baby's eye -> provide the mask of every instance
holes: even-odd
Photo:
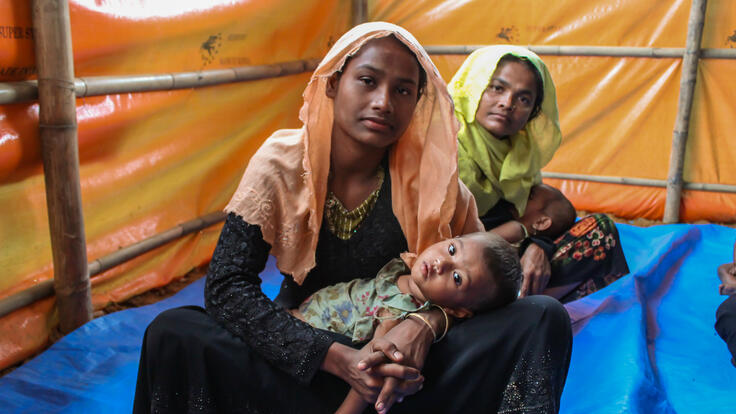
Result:
[[[462,279],[460,275],[456,272],[452,272],[454,273],[452,275],[454,283],[458,286],[460,286],[462,283]]]
[[[451,243],[448,247],[448,253],[452,256],[456,253],[456,249],[454,245],[454,244]]]
[[[521,97],[520,100],[523,105],[527,106],[531,104],[531,100],[530,99],[526,97]]]

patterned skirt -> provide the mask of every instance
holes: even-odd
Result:
[[[629,272],[616,226],[612,219],[605,214],[597,213],[583,217],[569,230],[552,242],[554,247],[550,262],[552,272],[548,287],[555,287],[578,283],[577,287],[560,299],[562,303],[570,302],[590,294],[605,287]],[[514,219],[509,210],[514,206],[502,199],[500,202],[480,218],[487,230]]]
[[[579,282],[579,286],[560,299],[563,304],[588,295],[607,286],[629,272],[615,223],[605,214],[592,214],[581,219],[569,230],[554,241],[555,252],[551,260],[552,276],[549,283],[550,287],[566,285]]]

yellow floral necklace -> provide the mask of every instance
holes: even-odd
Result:
[[[356,231],[364,219],[372,210],[378,198],[385,174],[383,167],[379,167],[377,174],[378,186],[361,204],[351,211],[347,210],[333,192],[328,192],[325,203],[324,214],[328,228],[332,234],[343,240],[348,240]]]

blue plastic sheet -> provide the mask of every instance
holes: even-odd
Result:
[[[568,305],[575,333],[571,366],[562,400],[561,413],[711,413],[736,412],[736,369],[731,365],[727,348],[714,331],[715,309],[726,298],[718,295],[717,265],[731,261],[736,229],[713,225],[672,225],[643,228],[619,224],[619,230],[631,273],[605,289]],[[146,326],[161,310],[184,305],[202,305],[203,278],[170,298],[152,305],[118,312],[92,321],[63,338],[42,354],[0,379],[0,413],[131,413],[141,340]],[[275,296],[281,277],[270,260],[264,275],[264,290],[270,298]]]

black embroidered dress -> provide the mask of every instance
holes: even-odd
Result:
[[[375,205],[349,240],[341,240],[322,226],[316,253],[316,264],[301,287],[287,275],[274,303],[261,292],[259,273],[264,269],[270,247],[263,239],[259,227],[247,223],[233,213],[228,215],[210,265],[205,292],[206,311],[198,307],[186,307],[163,312],[148,326],[143,344],[134,407],[134,413],[310,413],[334,412],[350,388],[345,382],[319,369],[329,347],[335,341],[350,345],[350,338],[311,327],[287,314],[282,308],[294,308],[307,296],[321,287],[359,277],[374,276],[381,267],[407,249],[407,244],[391,206],[390,179],[385,179]],[[390,413],[511,412],[557,412],[569,363],[571,340],[569,317],[560,303],[548,297],[535,296],[520,300],[502,309],[479,315],[452,328],[445,339],[432,346],[422,371],[426,379],[422,391],[393,406]]]

